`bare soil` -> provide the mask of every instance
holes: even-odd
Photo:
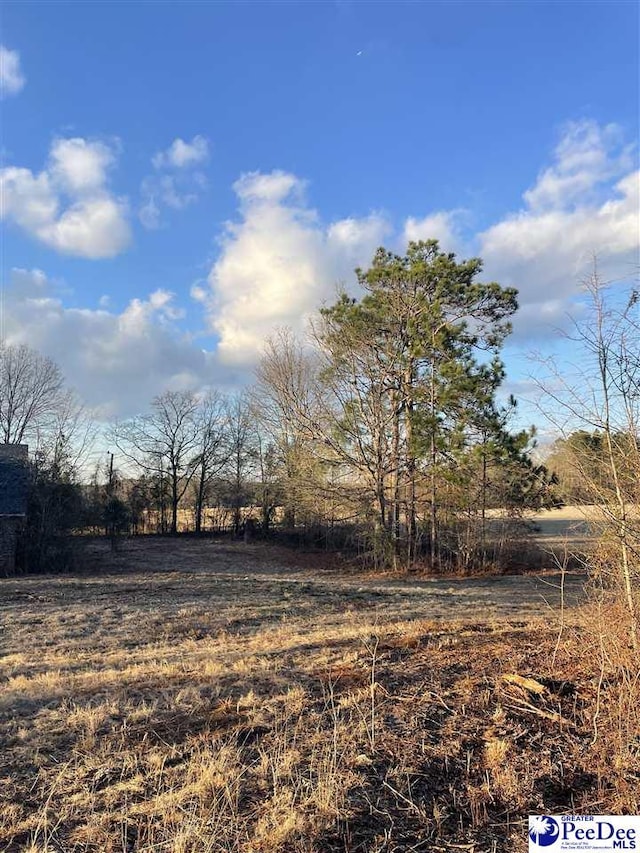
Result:
[[[488,853],[526,850],[526,814],[565,811],[601,811],[640,797],[639,777],[624,769],[612,775],[607,753],[595,760],[593,707],[598,688],[588,661],[575,660],[584,577],[549,572],[534,576],[439,580],[357,576],[296,563],[289,553],[262,546],[183,538],[175,540],[145,538],[128,542],[113,556],[100,544],[90,544],[86,574],[0,580],[0,851],[127,853],[198,853],[206,851],[466,851]]]

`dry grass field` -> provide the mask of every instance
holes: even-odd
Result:
[[[535,527],[537,543],[543,548],[559,557],[567,551],[573,553],[583,551],[591,546],[603,528],[603,516],[602,509],[595,505],[567,505],[560,508],[540,511],[527,517]],[[489,515],[497,519],[503,517],[502,511],[490,511]]]
[[[559,576],[421,580],[359,576],[294,564],[291,555],[258,546],[182,538],[177,540],[141,539],[124,543],[115,556],[93,544],[86,575],[0,580],[0,851],[39,853],[194,853],[451,851],[520,853],[526,849],[526,814],[565,811],[611,813],[640,800],[640,775],[628,764],[615,767],[615,740],[630,739],[621,714],[611,716],[598,700],[604,683],[593,678],[592,662],[575,654],[583,617],[573,608],[581,596],[582,578],[571,574],[564,581],[565,611],[561,621]]]

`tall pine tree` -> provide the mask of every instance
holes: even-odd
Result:
[[[323,309],[318,338],[327,359],[323,379],[339,413],[334,426],[334,442],[340,462],[355,469],[368,485],[377,509],[377,522],[397,563],[411,564],[423,539],[433,567],[441,563],[439,488],[443,474],[474,425],[494,406],[494,395],[505,373],[498,353],[511,328],[509,319],[517,309],[516,290],[477,281],[483,265],[479,258],[458,262],[454,254],[440,251],[437,241],[411,243],[404,257],[379,248],[369,269],[355,271],[365,295],[360,301],[343,295],[334,306]]]

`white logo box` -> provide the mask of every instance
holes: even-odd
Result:
[[[560,853],[560,851],[580,851],[584,853],[595,851],[640,851],[640,816],[564,815],[538,815],[529,817],[529,853]]]

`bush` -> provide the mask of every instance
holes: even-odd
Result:
[[[65,472],[56,464],[51,465],[35,462],[30,465],[28,502],[26,523],[19,540],[17,565],[19,570],[30,573],[45,572],[60,572],[73,569],[77,562],[78,538],[73,536],[74,531],[80,529],[85,525],[87,508],[82,489],[69,472]]]

